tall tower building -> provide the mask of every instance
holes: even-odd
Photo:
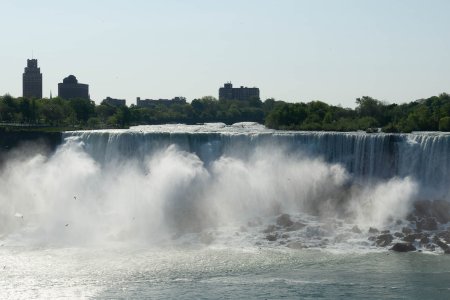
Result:
[[[39,67],[38,69],[37,59],[27,59],[27,66],[23,74],[23,97],[30,98],[38,98],[38,99],[42,98],[42,75]]]

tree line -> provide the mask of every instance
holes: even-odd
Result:
[[[284,130],[308,130],[349,131],[364,130],[370,132],[380,129],[384,132],[438,131],[450,131],[450,95],[445,94],[402,104],[391,104],[366,96],[356,99],[356,109],[344,108],[340,106],[330,105],[321,101],[313,101],[306,103],[290,103],[279,100],[269,99],[262,101],[256,98],[252,98],[247,101],[231,100],[219,100],[210,96],[195,99],[190,103],[166,105],[162,104],[151,107],[126,106],[116,107],[103,102],[97,106],[92,100],[78,99],[65,100],[60,98],[46,99],[37,99],[17,98],[7,95],[0,97],[0,122],[21,124],[70,128],[96,129],[103,128],[125,128],[131,125],[178,123],[192,124],[210,122],[222,122],[228,124],[246,121],[257,122],[265,125],[270,128]]]

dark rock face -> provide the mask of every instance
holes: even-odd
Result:
[[[377,246],[381,247],[385,247],[389,245],[393,240],[393,236],[390,234],[383,234],[378,236],[375,242]]]
[[[407,252],[414,251],[416,250],[415,246],[410,243],[395,243],[391,249],[389,249],[398,252]]]
[[[437,234],[438,237],[442,239],[447,243],[450,243],[450,231],[446,230],[448,231],[444,231]]]
[[[431,231],[439,229],[438,228],[438,224],[435,218],[433,217],[425,217],[416,222],[417,229],[420,231],[423,230]]]
[[[294,223],[291,219],[289,214],[282,214],[277,218],[276,223],[278,225],[286,228],[291,226],[295,224]]]

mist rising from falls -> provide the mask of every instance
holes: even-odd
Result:
[[[448,195],[447,177],[449,168],[449,135],[381,135],[322,133],[292,133],[274,132],[248,126],[231,128],[215,125],[219,127],[140,127],[127,131],[78,132],[66,134],[66,142],[50,157],[40,155],[11,159],[2,170],[0,176],[0,200],[1,214],[0,233],[6,237],[46,244],[95,244],[107,242],[137,242],[157,245],[171,242],[184,234],[203,231],[213,228],[237,228],[253,220],[263,221],[284,212],[311,215],[320,219],[341,218],[365,227],[382,225],[393,219],[403,219],[410,210],[414,200],[424,196],[433,186],[431,197]]]

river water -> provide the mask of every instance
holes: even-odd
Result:
[[[211,299],[311,299],[450,299],[450,257],[439,248],[431,249],[419,241],[414,242],[418,252],[397,253],[376,245],[369,232],[370,226],[398,234],[405,228],[416,229],[407,217],[417,200],[449,201],[450,135],[439,133],[419,133],[404,135],[339,133],[275,132],[255,124],[244,123],[231,126],[216,124],[193,126],[180,125],[140,126],[129,129],[65,133],[65,141],[54,154],[30,154],[29,149],[17,149],[0,172],[0,299],[94,298]],[[440,222],[437,230],[427,232],[430,236],[447,230],[448,224]],[[402,239],[398,235],[391,244]]]

